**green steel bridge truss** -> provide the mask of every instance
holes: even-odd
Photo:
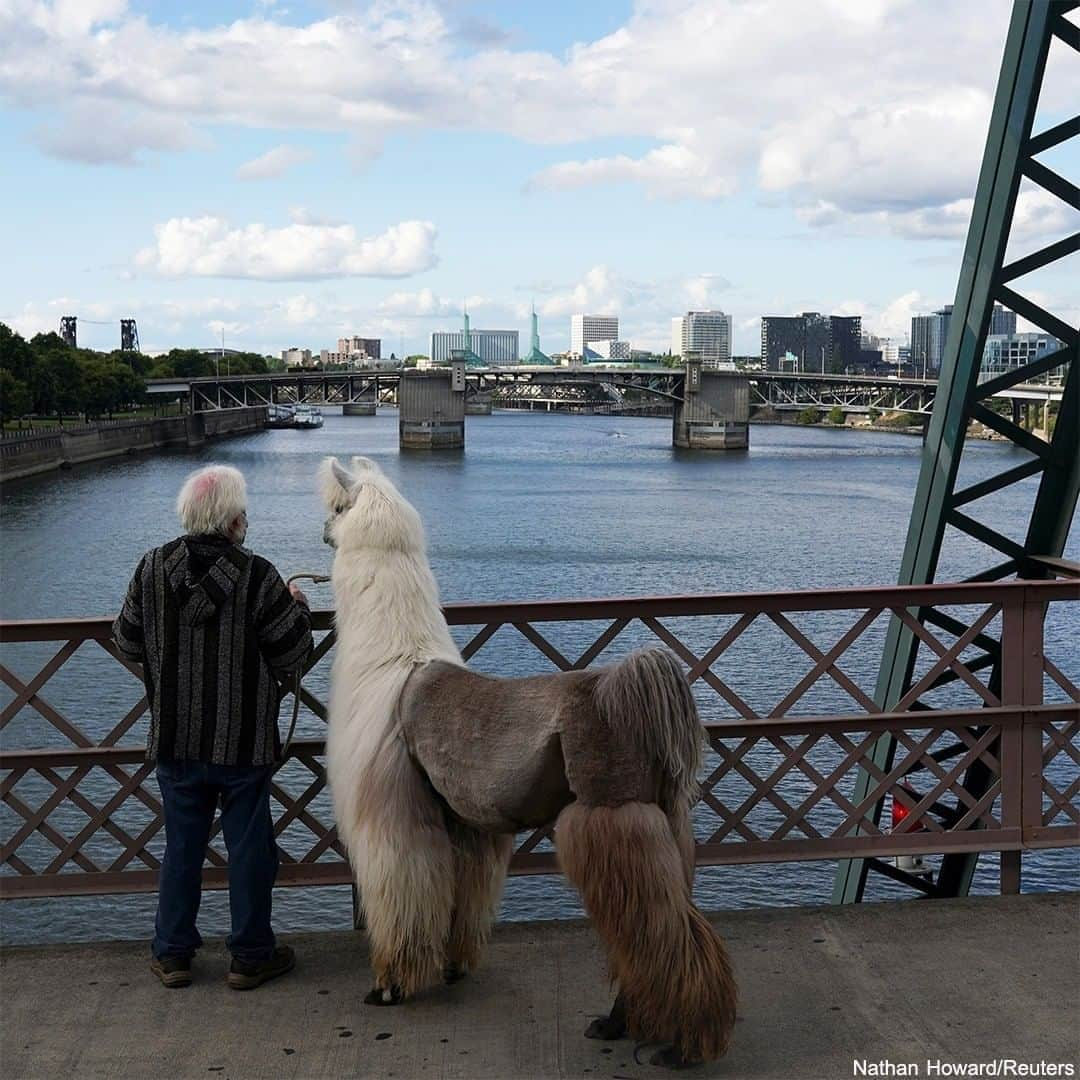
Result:
[[[1054,38],[1065,44],[1069,63],[1080,50],[1080,29],[1065,16],[1079,5],[1073,0],[1015,0],[1007,38],[958,286],[899,577],[899,585],[932,583],[945,542],[955,542],[947,526],[976,544],[986,563],[968,580],[991,581],[1014,575],[1035,579],[1069,568],[1060,562],[1076,508],[1080,481],[1080,337],[1077,327],[1014,289],[1018,279],[1080,252],[1080,232],[1074,232],[1030,254],[1005,262],[1021,181],[1028,180],[1080,212],[1080,189],[1037,159],[1039,155],[1080,136],[1080,115],[1038,133],[1032,130],[1049,51]],[[979,382],[980,366],[993,303],[1001,303],[1065,343],[1061,349],[1022,368]],[[845,860],[839,864],[834,887],[835,902],[860,902],[871,869],[932,895],[954,896],[968,893],[977,855],[946,854],[932,878],[916,877],[879,860]],[[1062,396],[1052,435],[1042,439],[990,407],[991,396],[1060,367],[1065,371]],[[974,419],[1026,450],[1028,459],[992,478],[958,490],[957,481],[968,425]],[[895,618],[889,627],[875,695],[881,709],[890,711],[910,691],[920,642],[910,627]],[[970,512],[972,503],[1035,476],[1039,485],[1022,541],[981,524]],[[1000,687],[1000,639],[985,631],[970,636],[980,654],[968,666],[970,670],[989,670],[989,688]],[[917,614],[920,620],[959,636],[972,629],[945,611],[927,607]],[[967,771],[964,785],[971,797],[982,798],[991,782],[986,767],[978,762]],[[874,765],[891,770],[896,743],[891,736],[882,736],[874,750]],[[866,769],[857,776],[854,802],[866,797],[873,779]],[[962,814],[959,806],[939,808],[942,818]],[[879,801],[873,814],[876,824],[884,806]]]

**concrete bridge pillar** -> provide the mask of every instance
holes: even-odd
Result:
[[[411,370],[402,372],[399,384],[399,444],[402,449],[463,449],[465,442],[465,363],[453,363],[451,369]]]
[[[377,389],[373,385],[370,389],[366,389],[355,395],[351,401],[343,405],[343,416],[375,416],[377,409]]]
[[[699,360],[691,359],[686,363],[683,400],[675,405],[673,420],[673,445],[679,448],[728,450],[749,448],[749,380],[738,372],[717,371],[703,368]]]
[[[492,395],[490,391],[477,390],[466,395],[465,402],[465,415],[491,415],[493,410]]]

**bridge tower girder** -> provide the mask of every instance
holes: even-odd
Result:
[[[77,347],[77,316],[62,316],[60,320],[59,335],[64,343],[72,347]]]
[[[1080,490],[1080,332],[1064,318],[1013,289],[1017,280],[1080,251],[1080,231],[1024,256],[1005,262],[1021,180],[1029,181],[1080,211],[1080,189],[1038,160],[1038,155],[1080,136],[1080,116],[1033,135],[1034,119],[1050,46],[1055,39],[1080,53],[1080,28],[1064,16],[1078,6],[1076,0],[1014,0],[959,281],[899,577],[899,584],[929,584],[935,577],[949,527],[977,545],[984,563],[968,580],[998,580],[1014,574],[1028,579],[1053,576],[1050,560],[1061,560]],[[1063,342],[1060,349],[1031,363],[979,383],[980,369],[993,303],[1001,303]],[[835,878],[834,902],[849,903],[862,900],[869,870],[877,870],[931,895],[965,895],[975,870],[975,854],[944,855],[935,879],[927,882],[867,858],[841,861]],[[1065,373],[1062,398],[1052,434],[1042,438],[989,407],[993,394],[1059,368]],[[1028,459],[988,480],[958,490],[957,481],[966,430],[977,420],[1028,453]],[[892,710],[910,689],[920,643],[911,629],[894,617],[888,631],[876,689],[876,700],[882,711]],[[1021,542],[1001,534],[971,517],[970,505],[1037,475],[1038,489]],[[989,689],[999,686],[1000,641],[986,631],[977,638],[983,654],[967,664],[971,671],[990,669]],[[960,636],[970,628],[943,610],[923,609],[917,618]],[[992,779],[979,762],[965,776],[966,792],[978,800],[988,793]],[[882,735],[873,751],[874,767],[890,770],[896,741]],[[853,799],[858,804],[870,791],[871,777],[865,770],[857,779]],[[1013,884],[1019,888],[1019,860],[1010,869]],[[873,823],[880,821],[882,804],[873,808]]]

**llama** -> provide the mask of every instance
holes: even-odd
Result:
[[[320,487],[329,512],[323,538],[332,546],[337,638],[330,699],[327,766],[338,828],[355,874],[370,943],[374,985],[365,1003],[393,1006],[442,980],[451,983],[477,967],[502,890],[514,832],[554,824],[559,864],[577,890],[603,942],[617,996],[610,1014],[594,1021],[585,1035],[609,1040],[629,1035],[665,1045],[653,1062],[676,1066],[719,1057],[727,1050],[735,1017],[736,988],[724,943],[693,903],[694,845],[690,819],[704,734],[686,677],[670,652],[642,649],[605,668],[519,678],[493,678],[466,668],[443,617],[419,515],[371,460],[354,457],[349,468],[330,457],[320,470]]]

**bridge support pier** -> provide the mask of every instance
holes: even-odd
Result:
[[[465,401],[465,415],[491,415],[493,410],[492,400],[492,396],[490,392],[478,392],[468,396]]]
[[[399,446],[403,449],[459,449],[465,446],[465,367],[463,363],[454,363],[449,371],[442,369],[403,372],[399,384]]]
[[[343,416],[375,416],[377,409],[377,393],[374,388],[369,391],[365,391],[353,400],[342,406]]]
[[[690,360],[686,366],[683,400],[674,406],[672,445],[679,448],[717,450],[743,450],[749,447],[749,380],[739,373],[703,369],[699,360]]]

